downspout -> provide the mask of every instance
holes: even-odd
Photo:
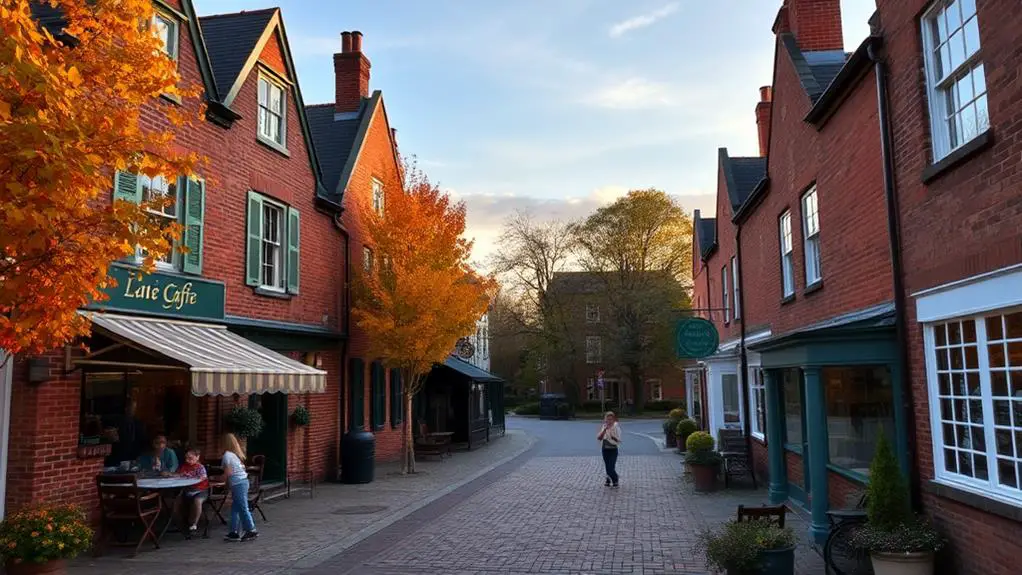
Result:
[[[904,284],[899,220],[890,114],[886,80],[887,68],[881,38],[877,37],[867,48],[868,54],[875,67],[878,107],[878,117],[881,134],[881,149],[883,165],[883,175],[887,212],[887,217],[895,309],[895,326],[899,361],[901,365],[904,419],[907,438],[908,470],[913,506],[918,510],[921,506],[921,498],[916,449],[917,441],[913,408],[913,394],[911,380],[905,307],[907,298]]]
[[[333,222],[335,226],[341,233],[344,240],[344,246],[343,255],[344,259],[343,272],[342,295],[341,299],[344,310],[342,320],[344,337],[342,341],[340,373],[341,391],[340,389],[338,431],[335,452],[335,468],[339,480],[340,471],[341,443],[346,430],[350,424],[345,406],[346,397],[345,390],[348,386],[347,378],[348,374],[347,358],[349,346],[350,332],[350,235],[341,221],[343,209],[334,214]]]
[[[738,291],[737,305],[741,311],[740,324],[740,340],[739,344],[740,354],[740,363],[742,388],[741,392],[742,398],[742,408],[745,415],[743,419],[743,434],[745,438],[747,452],[751,454],[752,450],[751,435],[751,418],[754,414],[750,413],[749,387],[747,379],[748,375],[748,362],[745,344],[746,336],[746,310],[744,302],[743,267],[741,253],[741,223],[736,223],[736,253],[735,260],[739,271],[736,275],[732,269],[732,274],[737,276],[737,285],[732,287]]]

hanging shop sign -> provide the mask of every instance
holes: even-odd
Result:
[[[679,359],[701,359],[712,355],[716,352],[719,342],[719,335],[713,323],[703,318],[691,317],[680,320],[676,327],[676,354]]]
[[[133,312],[147,315],[219,321],[224,320],[225,288],[223,283],[197,277],[156,271],[149,274],[142,274],[138,268],[116,264],[111,266],[108,275],[116,281],[116,285],[109,286],[102,291],[109,297],[106,301],[93,303],[87,307],[92,310]]]

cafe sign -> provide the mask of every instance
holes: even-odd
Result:
[[[676,354],[679,359],[701,359],[712,355],[716,352],[719,342],[719,335],[713,323],[703,318],[695,317],[689,317],[679,321],[676,327]]]
[[[111,265],[108,274],[117,284],[106,287],[103,291],[108,297],[107,301],[90,304],[88,309],[133,312],[142,314],[194,319],[223,321],[224,317],[225,297],[225,287],[222,283],[196,277],[156,271],[146,275],[137,268],[121,265]]]

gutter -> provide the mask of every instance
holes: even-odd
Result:
[[[830,84],[824,91],[803,119],[811,124],[819,131],[837,110],[869,69],[869,65],[873,62],[872,57],[872,51],[875,45],[880,45],[881,39],[877,36],[871,35],[864,40],[850,56]]]
[[[869,58],[874,64],[877,91],[878,115],[880,130],[884,188],[887,207],[887,218],[894,297],[896,338],[898,343],[898,353],[902,371],[902,396],[907,438],[907,452],[909,459],[909,478],[913,506],[917,509],[921,508],[921,489],[917,451],[918,441],[916,433],[912,384],[910,369],[906,314],[906,294],[901,256],[901,243],[894,160],[894,152],[886,77],[887,76],[886,54],[881,38],[877,37],[868,47]]]
[[[732,222],[739,225],[749,216],[762,199],[765,194],[770,182],[769,176],[766,176],[759,181],[746,200],[734,214],[732,218]]]

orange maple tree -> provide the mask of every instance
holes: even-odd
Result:
[[[405,473],[415,472],[414,445],[412,437],[412,399],[419,392],[433,365],[444,362],[460,338],[474,332],[476,321],[486,310],[496,282],[475,272],[468,264],[472,243],[463,237],[465,229],[465,205],[454,202],[413,165],[405,168],[406,180],[404,193],[388,194],[382,215],[364,204],[358,212],[367,232],[366,242],[377,255],[355,278],[353,315],[357,324],[368,336],[370,355],[381,358],[386,367],[399,369],[403,385],[402,468]]]
[[[88,320],[76,311],[91,302],[106,299],[101,290],[113,281],[107,277],[109,263],[140,250],[147,255],[142,267],[151,270],[155,258],[166,255],[181,230],[179,226],[162,227],[146,213],[170,200],[158,198],[139,204],[110,200],[114,170],[170,177],[193,174],[198,156],[173,149],[173,130],[196,119],[198,86],[182,86],[174,61],[164,53],[153,23],[154,5],[151,0],[54,0],[40,3],[49,19],[43,27],[30,11],[30,0],[0,0],[0,264],[0,348],[11,354],[26,352],[35,353],[63,345],[88,332]],[[162,95],[183,102],[181,106],[163,100],[163,128],[143,129],[140,124],[143,107]]]

